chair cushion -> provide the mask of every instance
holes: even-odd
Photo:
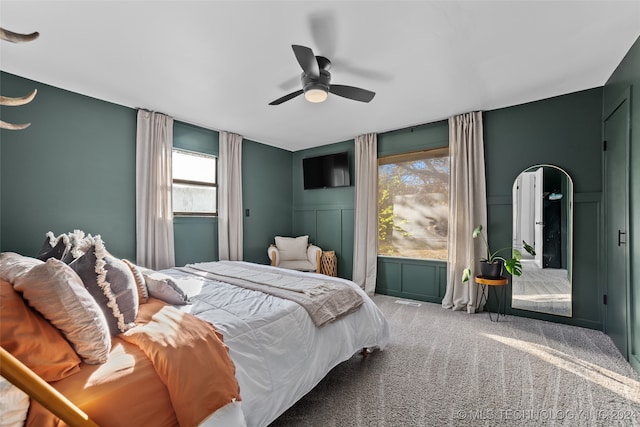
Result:
[[[308,260],[291,260],[289,261],[284,261],[280,263],[278,267],[283,268],[301,271],[316,271],[316,267]]]
[[[305,235],[294,238],[277,236],[275,238],[275,243],[280,255],[280,261],[303,260],[308,260],[307,253],[308,239],[308,235]]]

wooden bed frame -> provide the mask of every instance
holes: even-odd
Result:
[[[86,414],[59,392],[41,378],[6,350],[0,346],[0,374],[35,400],[70,426],[73,427],[99,427]]]

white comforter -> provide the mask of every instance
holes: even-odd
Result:
[[[214,324],[223,335],[235,365],[242,401],[224,408],[205,421],[203,425],[229,425],[266,426],[307,393],[336,365],[348,359],[363,348],[384,348],[388,342],[389,334],[387,321],[374,303],[355,283],[342,279],[337,279],[355,288],[366,300],[358,311],[319,328],[315,327],[304,308],[294,302],[282,299],[257,291],[250,290],[211,280],[175,269],[162,271],[170,275],[191,299],[191,304],[182,309]],[[310,274],[320,277],[324,276],[308,273],[295,273],[301,275]],[[244,419],[238,413],[241,408]]]

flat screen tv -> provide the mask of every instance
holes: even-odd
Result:
[[[347,152],[343,152],[332,154],[307,158],[303,158],[303,173],[304,189],[330,188],[337,187],[350,186],[349,157]]]

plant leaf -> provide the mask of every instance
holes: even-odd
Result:
[[[462,281],[464,283],[470,280],[471,272],[470,268],[466,268],[463,270]]]
[[[516,249],[513,249],[513,252],[512,257],[518,260],[520,260],[522,259],[522,255],[520,251]]]
[[[520,276],[522,273],[522,265],[519,259],[513,258],[505,261],[505,268],[509,274],[510,274],[514,276]]]
[[[527,252],[533,256],[536,256],[536,253],[534,248],[525,241],[523,239],[523,244],[524,248]]]

